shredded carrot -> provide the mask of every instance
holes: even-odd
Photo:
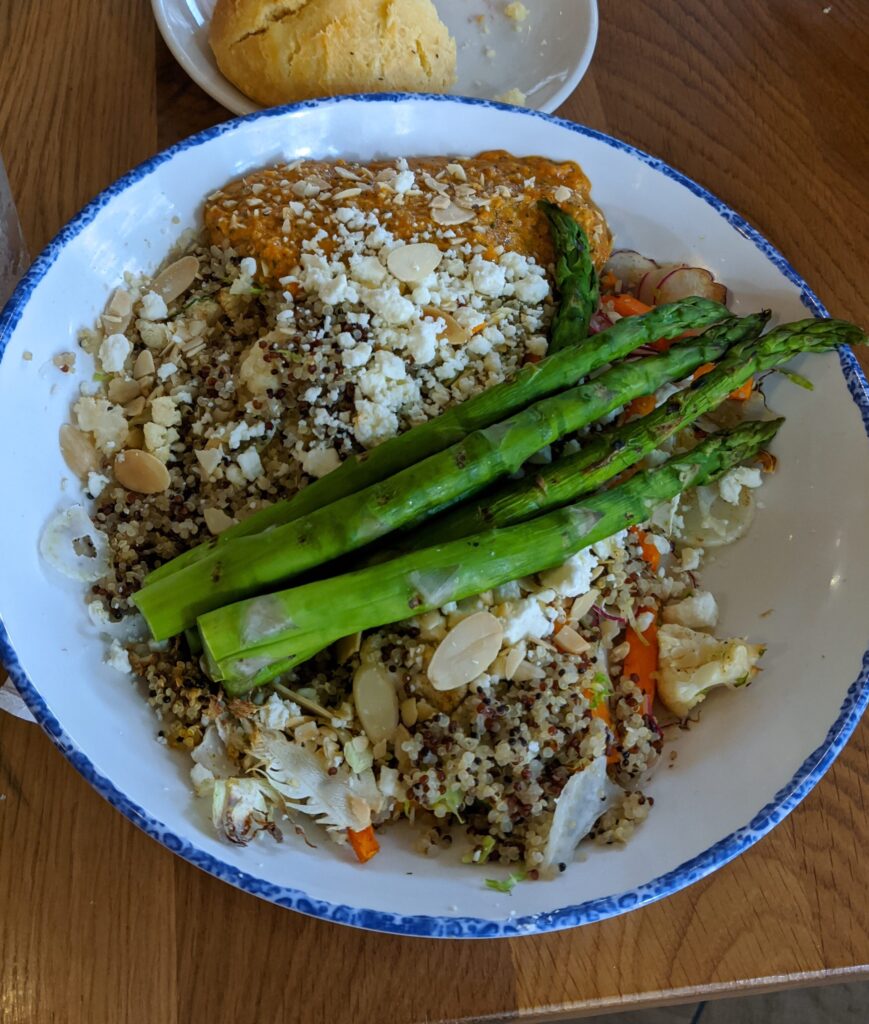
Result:
[[[483,321],[471,329],[469,333],[473,336],[483,331],[488,325],[488,321]]]
[[[645,695],[644,712],[651,715],[656,690],[655,675],[657,670],[658,654],[657,623],[654,617],[648,628],[640,635],[631,625],[626,628],[625,638],[629,648],[622,667],[623,677],[631,679]],[[640,614],[647,611],[654,615],[654,609],[641,609]]]
[[[615,276],[611,271],[607,271],[601,276],[600,283],[604,292],[612,292],[615,287],[617,280]]]
[[[636,539],[637,543],[641,547],[643,560],[655,571],[659,568],[661,554],[657,546],[647,538],[647,534],[643,530],[636,526],[632,526],[629,531]]]
[[[359,862],[365,863],[377,854],[380,848],[373,828],[370,824],[367,828],[359,831],[348,829],[347,834],[350,844]]]
[[[715,363],[704,363],[695,370],[692,376],[692,380],[696,380],[712,371],[715,367]]]
[[[627,406],[622,416],[622,423],[635,417],[640,417],[652,412],[656,407],[656,402],[655,395],[651,395],[641,396],[631,401]]]
[[[649,347],[658,352],[667,352],[674,342],[698,336],[703,332],[699,330],[693,329],[684,332],[671,339],[663,338],[657,340],[651,343]]]
[[[625,317],[647,313],[653,308],[629,294],[624,293],[613,296],[611,303],[613,308],[620,316]]]
[[[753,390],[753,378],[749,378],[745,383],[731,392],[729,398],[739,401],[746,401],[751,397]]]
[[[760,464],[761,470],[765,473],[772,473],[776,471],[778,459],[773,454],[765,450],[760,450],[755,457]]]

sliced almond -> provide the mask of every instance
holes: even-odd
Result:
[[[505,678],[509,680],[513,680],[517,669],[524,659],[524,650],[520,647],[514,647],[507,652],[505,659],[504,670]]]
[[[344,664],[355,654],[359,652],[361,644],[362,633],[358,631],[350,635],[342,638],[335,642],[334,646],[335,654],[339,664]]]
[[[172,263],[159,273],[152,283],[151,289],[163,298],[164,302],[169,303],[176,299],[192,285],[199,270],[199,262],[197,258],[191,255],[187,255]]]
[[[194,454],[200,466],[204,479],[210,477],[222,462],[223,454],[223,450],[221,446],[216,448],[207,448],[203,450],[194,449]]]
[[[600,592],[596,589],[592,588],[587,593],[576,598],[572,604],[569,616],[570,621],[577,621],[584,617],[592,608],[600,596]]]
[[[237,523],[237,521],[222,510],[213,508],[206,508],[203,513],[206,526],[213,537],[218,535]]]
[[[400,712],[402,723],[409,728],[416,724],[418,716],[417,701],[411,697],[405,700],[401,703]]]
[[[422,242],[399,246],[391,251],[387,258],[387,265],[391,274],[399,280],[406,283],[417,284],[423,281],[435,270],[442,260],[442,253],[435,244],[427,242]]]
[[[465,618],[452,629],[438,646],[427,669],[428,678],[436,690],[445,691],[454,689],[470,682],[487,669],[497,657],[503,638],[503,625],[491,613],[482,611]]]
[[[89,472],[97,472],[100,467],[100,461],[93,443],[88,435],[70,424],[64,424],[60,429],[60,446],[63,457],[70,470],[77,476],[82,479],[86,478]]]
[[[111,401],[117,404],[124,405],[140,395],[140,386],[136,381],[125,379],[122,377],[114,377],[110,382],[108,388],[108,396]]]
[[[361,725],[373,745],[393,735],[399,723],[399,705],[395,685],[390,675],[382,664],[364,661],[354,673],[353,684],[353,699]]]
[[[124,288],[117,288],[113,294],[101,318],[106,334],[123,333],[129,324],[132,316],[132,297]]]
[[[400,771],[404,772],[408,772],[412,770],[413,764],[407,752],[402,749],[403,744],[409,742],[412,738],[408,730],[403,724],[399,724],[392,735],[394,753]]]
[[[518,682],[523,682],[544,679],[546,674],[544,670],[538,666],[531,663],[526,660],[522,660],[516,668],[511,679]]]
[[[425,315],[435,320],[439,319],[443,320],[445,327],[439,336],[445,338],[451,344],[455,346],[465,345],[470,337],[468,330],[458,323],[451,314],[432,306],[427,306],[422,308]]]
[[[140,393],[147,398],[151,393],[154,387],[155,377],[152,375],[148,375],[138,380],[137,382],[140,388]]]
[[[437,714],[437,709],[428,702],[424,700],[419,700],[417,703],[417,718],[418,722],[425,722],[429,720]]]
[[[134,418],[142,415],[146,406],[146,401],[144,396],[139,395],[135,398],[123,406],[124,412],[128,418]]]
[[[586,640],[571,626],[565,624],[554,637],[554,643],[557,648],[563,652],[578,655],[585,653],[591,647],[590,643]]]
[[[135,361],[133,368],[133,378],[138,381],[155,373],[155,366],[152,353],[147,348],[140,352]]]
[[[147,452],[135,449],[120,452],[114,462],[114,470],[117,481],[128,490],[143,494],[156,494],[167,490],[170,484],[170,477],[167,468],[159,459]]]
[[[127,449],[141,449],[145,447],[144,432],[142,426],[134,426],[129,431],[125,443]]]
[[[460,206],[454,203],[450,203],[449,206],[444,209],[433,208],[431,212],[432,219],[438,224],[442,226],[452,226],[462,224],[474,219],[475,215],[474,211]]]

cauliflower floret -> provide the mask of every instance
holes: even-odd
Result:
[[[714,628],[718,619],[718,607],[714,595],[706,591],[696,591],[693,595],[667,605],[663,610],[662,617],[664,622],[689,627],[693,629]]]
[[[665,706],[675,714],[684,717],[704,700],[710,690],[722,684],[734,687],[748,684],[757,672],[756,663],[765,650],[763,646],[749,644],[740,638],[720,640],[678,624],[663,624],[658,631],[659,653],[658,682],[658,695]]]

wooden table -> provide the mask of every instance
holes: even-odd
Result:
[[[147,838],[91,791],[36,728],[0,714],[0,1017],[4,1024],[170,1022],[368,1021],[543,1020],[869,974],[869,818],[869,727],[864,722],[824,781],[774,833],[713,877],[657,905],[599,925],[537,938],[464,944],[372,935],[310,920],[255,900],[197,871]],[[866,194],[869,6],[857,0],[772,0],[768,3],[604,0],[599,44],[591,71],[560,113],[617,135],[667,159],[731,203],[781,248],[835,314],[867,322],[865,265],[869,252]],[[36,252],[79,206],[130,166],[184,136],[227,116],[180,71],[158,38],[147,0],[41,0],[37,3],[7,1],[0,6],[0,142],[31,250]]]

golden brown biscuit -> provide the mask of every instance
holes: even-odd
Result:
[[[222,73],[250,98],[267,106],[327,95],[372,91],[445,91],[455,79],[456,47],[431,0],[218,0],[211,24],[209,41]]]

